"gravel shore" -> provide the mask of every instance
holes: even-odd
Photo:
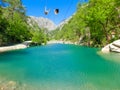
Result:
[[[28,47],[30,46],[28,45],[32,42],[30,41],[27,41],[23,42],[23,43],[10,46],[6,46],[0,47],[0,52],[4,52],[14,50],[20,49],[24,49]]]

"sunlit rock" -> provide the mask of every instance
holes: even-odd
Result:
[[[114,52],[120,53],[120,40],[117,40],[115,41],[110,44],[109,44],[103,48],[102,47],[102,51],[103,53]]]
[[[53,30],[55,30],[57,26],[53,23],[55,22],[53,22],[47,18],[39,17],[30,16],[28,19],[28,22],[30,26],[34,27],[35,25],[35,24],[39,26],[40,28],[44,28],[50,31]]]
[[[110,51],[109,45],[108,45],[104,47],[103,47],[101,51],[104,53],[109,53]]]
[[[112,43],[114,46],[115,46],[120,48],[120,40],[117,40]]]

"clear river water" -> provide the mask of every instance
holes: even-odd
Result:
[[[84,47],[73,45],[55,44],[51,44],[51,45],[32,47],[26,49],[7,52],[1,53],[0,56],[0,82],[5,81],[14,81],[18,83],[22,87],[26,87],[25,89],[23,88],[20,90],[120,90],[120,54],[116,54],[112,53],[108,54],[101,54],[100,49]]]

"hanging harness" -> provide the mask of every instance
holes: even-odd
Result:
[[[44,14],[47,15],[49,14],[50,10],[51,9],[47,10],[46,6],[45,9]]]
[[[48,15],[50,11],[50,8],[48,11],[46,7],[47,3],[47,0],[46,1],[46,3],[44,13],[46,15]],[[55,16],[56,15],[59,13],[59,9],[55,9],[54,12]]]

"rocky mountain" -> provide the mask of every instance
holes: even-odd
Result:
[[[67,24],[69,21],[73,16],[70,16],[70,17],[62,21],[57,27],[60,31],[66,23]],[[74,13],[73,15],[75,15]]]
[[[68,18],[62,21],[59,25],[55,25],[53,21],[49,20],[48,18],[38,17],[30,16],[28,19],[28,23],[32,26],[34,26],[36,24],[41,28],[45,28],[49,30],[49,31],[54,30],[55,30],[57,27],[60,31],[64,25],[68,23],[68,21],[73,17],[71,16]]]
[[[46,18],[41,17],[37,17],[31,16],[28,18],[28,22],[32,27],[35,23],[36,24],[41,28],[45,28],[49,30],[49,31],[54,30],[58,27],[50,20]]]

